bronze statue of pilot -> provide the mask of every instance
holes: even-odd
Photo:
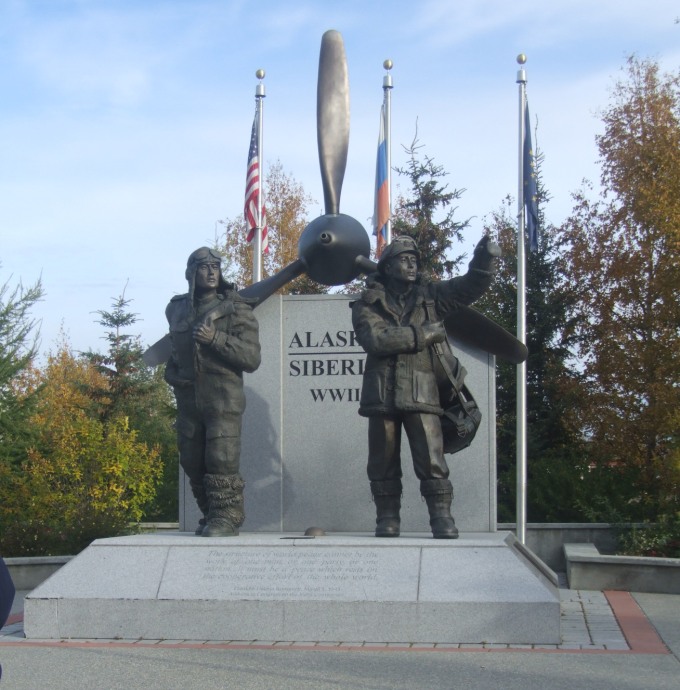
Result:
[[[165,371],[165,379],[173,388],[177,403],[177,435],[180,463],[188,477],[193,494],[203,515],[195,534],[207,537],[235,536],[244,520],[243,489],[245,484],[239,472],[241,436],[241,421],[246,402],[243,387],[243,373],[256,371],[260,363],[260,348],[258,326],[250,305],[221,275],[221,254],[204,246],[189,255],[185,276],[188,282],[189,293],[173,297],[166,310],[172,349]]]
[[[500,249],[486,236],[477,244],[467,274],[443,281],[429,281],[419,270],[420,253],[414,240],[408,236],[399,236],[386,247],[378,263],[378,270],[367,277],[366,288],[352,306],[352,318],[357,340],[367,353],[360,404],[359,414],[368,418],[368,476],[377,514],[375,535],[379,537],[397,537],[400,533],[400,514],[402,487],[402,472],[400,452],[402,427],[406,432],[421,493],[427,503],[433,538],[456,539],[458,531],[451,513],[453,490],[444,453],[437,366],[438,361],[433,351],[436,343],[454,371],[458,370],[458,363],[448,344],[443,319],[455,312],[459,304],[468,305],[480,297],[489,286]]]

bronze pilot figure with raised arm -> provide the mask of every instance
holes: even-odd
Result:
[[[433,538],[456,539],[458,531],[451,513],[453,490],[444,454],[445,448],[441,419],[443,412],[440,395],[443,364],[461,384],[465,373],[448,345],[443,319],[455,312],[460,304],[468,305],[481,296],[490,284],[499,247],[486,236],[477,244],[467,274],[443,281],[429,281],[419,270],[420,253],[414,240],[408,236],[399,236],[386,247],[378,263],[378,271],[367,277],[367,285],[360,298],[352,304],[352,318],[357,340],[367,353],[360,404],[359,414],[368,418],[368,476],[377,514],[375,535],[381,537],[397,537],[400,533],[400,514],[402,487],[402,472],[400,451],[402,427],[406,432],[421,493],[427,503]]]

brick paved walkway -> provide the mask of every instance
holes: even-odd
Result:
[[[625,592],[606,592],[571,590],[564,588],[559,589],[561,614],[561,643],[556,645],[486,644],[429,644],[346,641],[330,642],[298,641],[294,642],[233,640],[165,640],[104,639],[88,640],[26,640],[23,631],[23,612],[13,614],[5,627],[0,630],[0,645],[16,644],[32,646],[124,646],[135,645],[148,647],[207,648],[295,649],[412,651],[528,651],[545,652],[640,653],[667,654],[668,650],[631,595]]]

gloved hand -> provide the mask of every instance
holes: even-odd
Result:
[[[470,269],[476,269],[489,272],[495,271],[496,259],[502,255],[502,252],[498,244],[491,240],[490,235],[484,235],[474,249],[473,257],[469,265]]]
[[[216,332],[216,328],[211,318],[207,317],[204,321],[196,326],[193,330],[193,339],[200,343],[208,345],[211,344],[215,337]]]
[[[436,343],[442,342],[446,340],[446,332],[442,321],[435,322],[427,322],[422,325],[422,328],[424,336],[424,342],[426,346]]]

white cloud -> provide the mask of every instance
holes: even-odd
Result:
[[[504,0],[425,0],[414,10],[412,28],[440,46],[452,46],[482,40],[492,49],[493,45],[488,36],[502,31],[506,34],[515,32],[516,38],[535,47],[577,43],[584,39],[606,42],[611,34],[623,32],[633,35],[648,32],[670,31],[674,20],[678,15],[677,1],[671,0],[651,0],[645,3],[623,3],[618,0],[554,0],[550,2],[543,0],[515,0],[511,3]]]

